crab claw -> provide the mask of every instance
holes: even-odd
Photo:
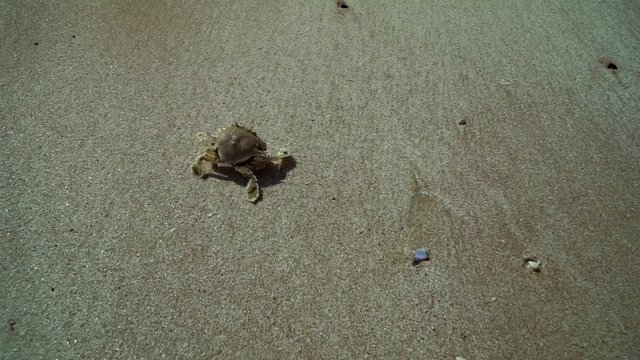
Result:
[[[206,150],[203,154],[198,156],[195,161],[192,165],[192,170],[195,175],[202,176],[213,172],[213,165],[219,163],[219,158],[213,150]]]
[[[253,171],[248,168],[244,166],[238,166],[234,168],[234,169],[241,174],[249,179],[248,183],[246,187],[247,200],[254,203],[258,200],[260,193],[259,185],[258,185],[256,176],[254,175]]]
[[[206,174],[208,170],[213,170],[213,165],[212,167],[211,163],[207,162],[206,163],[201,160],[203,160],[201,156],[197,156],[196,160],[191,167],[191,171],[195,174],[199,176]],[[207,169],[203,168],[206,166],[211,169]],[[209,164],[208,166],[204,164]]]
[[[260,191],[255,176],[252,176],[249,180],[249,181],[246,187],[247,200],[253,203],[257,202],[258,199],[260,195]]]
[[[279,148],[276,153],[272,158],[271,161],[279,170],[281,167],[284,159],[291,157],[289,150],[284,148]]]

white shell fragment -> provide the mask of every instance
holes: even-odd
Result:
[[[542,267],[542,263],[535,258],[531,257],[532,258],[525,258],[524,261],[524,267],[528,270],[532,272],[541,272]]]

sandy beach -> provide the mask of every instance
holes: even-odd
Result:
[[[344,9],[332,1],[120,1],[0,2],[0,152],[1,163],[0,278],[0,359],[363,359],[640,359],[640,95],[640,3],[633,1],[347,1]],[[263,196],[256,205],[245,200],[243,177],[232,174],[202,179],[192,174],[191,165],[198,153],[195,135],[235,123],[250,125],[272,150],[285,146],[295,157],[286,167],[257,173]],[[431,259],[414,266],[410,254],[424,246]],[[540,261],[540,272],[528,271],[525,259]]]

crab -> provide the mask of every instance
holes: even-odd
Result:
[[[219,168],[230,167],[248,179],[246,190],[247,200],[254,203],[259,199],[260,191],[254,172],[262,170],[272,165],[281,168],[283,160],[291,156],[288,150],[283,148],[277,150],[275,154],[271,155],[266,152],[267,144],[250,128],[234,123],[233,125],[220,129],[217,134],[213,135],[207,132],[197,132],[196,139],[200,143],[202,152],[196,159],[192,166],[192,170],[194,174],[202,177],[214,173],[214,166]]]

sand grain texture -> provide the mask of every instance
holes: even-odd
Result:
[[[2,1],[0,23],[1,197],[1,246],[0,345],[3,359],[65,358],[361,358],[502,359],[640,359],[640,213],[640,90],[640,40],[635,24],[640,15],[638,2],[434,1],[348,1],[349,9],[339,9],[334,1],[235,1],[224,2],[68,1],[62,3]],[[255,206],[244,200],[243,187],[235,181],[195,178],[188,169],[198,150],[193,138],[198,131],[212,130],[236,121],[250,125],[274,148],[288,147],[297,161],[288,171],[261,174],[263,200]],[[415,268],[410,265],[410,252],[424,245],[432,259]],[[541,273],[526,271],[522,260],[533,255],[544,264]]]

